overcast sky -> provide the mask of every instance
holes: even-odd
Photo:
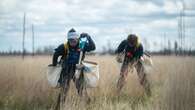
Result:
[[[182,8],[182,0],[95,0],[27,0],[1,0],[0,5],[0,51],[3,51],[11,49],[14,50],[21,50],[22,46],[22,27],[24,11],[26,14],[26,36],[25,45],[28,51],[32,51],[31,46],[32,42],[31,35],[31,25],[34,24],[35,30],[35,46],[36,48],[49,45],[57,46],[62,43],[66,40],[67,31],[72,27],[76,29],[79,33],[83,32],[87,32],[92,38],[95,42],[97,47],[97,51],[101,51],[102,47],[107,45],[108,40],[112,47],[116,48],[121,41],[126,38],[129,33],[134,33],[138,35],[143,42],[145,38],[150,44],[149,50],[157,50],[161,48],[163,41],[163,36],[166,32],[166,39],[170,39],[172,43],[176,40],[178,40],[178,18],[179,12]],[[195,45],[195,0],[184,0],[186,8],[186,15],[185,19],[186,27],[186,47],[193,46]]]

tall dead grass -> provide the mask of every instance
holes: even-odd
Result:
[[[139,83],[136,73],[128,74],[128,81],[125,87],[119,96],[116,92],[116,84],[119,74],[119,65],[115,62],[115,58],[112,56],[95,56],[93,57],[88,57],[85,59],[93,60],[98,62],[100,66],[100,78],[99,87],[92,89],[88,90],[92,100],[89,104],[85,104],[82,99],[78,97],[73,83],[72,83],[65,109],[68,110],[81,110],[85,109],[92,110],[147,110],[194,110],[195,98],[195,67],[194,69],[195,61],[195,57],[177,57],[171,56],[163,57],[157,56],[153,58],[154,66],[152,70],[148,75],[148,77],[152,85],[152,97],[148,97],[144,95],[144,90]],[[51,61],[51,56],[40,57],[28,57],[23,60],[19,57],[0,57],[0,109],[5,110],[13,109],[22,110],[31,110],[29,109],[38,110],[46,110],[50,109],[52,105],[55,101],[57,97],[58,90],[52,88],[47,84],[46,75],[46,67]]]

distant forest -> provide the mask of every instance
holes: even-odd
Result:
[[[178,46],[177,41],[176,43],[175,41],[174,46],[171,47],[171,45],[169,42],[168,45],[166,47],[162,47],[162,49],[158,51],[148,51],[147,48],[149,46],[145,45],[144,44],[145,52],[146,52],[152,55],[174,55],[178,56],[176,55],[185,56],[195,56],[195,50],[190,49],[192,48],[186,49],[182,49],[182,48]],[[27,56],[32,55],[32,56],[37,55],[52,55],[54,51],[54,49],[57,47],[53,46],[44,46],[46,47],[39,48],[37,49],[33,52],[26,51],[24,48],[24,51],[8,50],[10,51],[0,51],[0,56],[6,56],[13,55],[20,56],[18,55],[24,56],[29,55]],[[101,52],[97,52],[87,53],[89,54],[93,54],[106,55],[106,54],[110,55],[114,55],[115,53],[115,49],[111,48],[110,44],[106,45],[108,46],[103,46]]]

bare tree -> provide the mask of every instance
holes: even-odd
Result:
[[[185,49],[185,38],[186,40],[185,36],[186,38],[185,34],[185,30],[186,32],[185,27],[185,10],[186,8],[184,0],[182,0],[182,9],[180,9],[180,11],[178,21],[178,32],[179,44],[180,54],[183,54]]]
[[[150,45],[147,39],[145,37],[143,40],[144,47],[146,51],[149,51]]]
[[[25,22],[26,17],[26,13],[24,13],[23,22],[23,35],[22,48],[23,48],[22,51],[22,57],[24,60],[25,52],[25,24],[26,20]]]
[[[178,53],[178,45],[177,41],[175,41],[174,46],[175,55],[179,54]]]
[[[171,54],[172,51],[171,46],[171,42],[172,41],[168,40],[168,54]]]
[[[34,25],[32,23],[32,56],[34,56]]]

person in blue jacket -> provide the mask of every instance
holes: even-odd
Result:
[[[144,53],[143,45],[140,43],[138,38],[135,34],[132,34],[128,35],[127,39],[123,40],[119,45],[116,51],[115,52],[116,54],[121,55],[121,53],[124,53],[124,58],[122,62],[119,56],[117,60],[117,61],[122,63],[122,65],[120,73],[120,77],[117,84],[118,92],[120,92],[126,82],[128,73],[129,64],[134,65],[136,69],[139,79],[140,83],[144,88],[146,90],[146,94],[149,95],[151,95],[150,85],[146,77],[146,73],[145,73],[143,65],[140,59],[141,59]]]
[[[53,55],[53,60],[51,65],[48,66],[56,66],[58,62],[58,58],[61,56],[60,61],[62,64],[62,69],[59,81],[60,87],[64,86],[65,90],[65,92],[68,92],[70,84],[70,82],[73,78],[74,83],[75,81],[76,87],[77,89],[79,94],[81,94],[83,87],[80,81],[78,80],[82,80],[83,77],[82,74],[80,75],[79,79],[76,79],[75,76],[76,67],[77,63],[78,65],[79,59],[81,57],[84,61],[85,53],[88,52],[92,51],[96,49],[94,41],[91,38],[89,34],[85,33],[83,33],[79,35],[76,31],[77,30],[73,29],[74,28],[70,29],[67,35],[67,42],[58,46],[55,50],[55,51]],[[81,38],[86,38],[85,44],[84,47],[81,48],[80,43],[80,39],[83,39]],[[82,56],[80,56],[80,55],[81,51],[83,52]],[[77,80],[79,81],[76,81]]]

